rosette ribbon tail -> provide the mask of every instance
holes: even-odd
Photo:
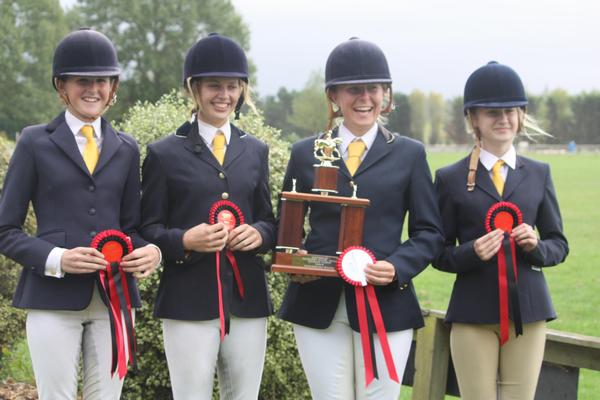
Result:
[[[220,340],[223,341],[226,335],[229,331],[229,315],[226,315],[224,310],[223,295],[221,276],[221,268],[220,264],[221,258],[221,252],[217,250],[216,255],[216,274],[218,297],[219,316],[220,324]]]
[[[240,296],[244,300],[245,291],[242,279],[239,268],[234,253],[228,249],[225,254],[232,268]]]
[[[131,299],[127,282],[127,276],[121,265],[115,263],[113,270],[118,268],[118,273],[114,275],[119,302],[125,324],[125,330],[129,359],[129,363],[132,367],[137,368],[137,342],[134,325],[134,321],[132,312]]]
[[[374,322],[386,364],[389,377],[393,380],[398,383],[400,382],[397,373],[393,359],[387,336],[387,334],[374,288],[372,285],[367,285],[365,289],[367,293],[368,302],[370,306]]]
[[[365,386],[368,387],[375,377],[375,355],[373,350],[371,333],[369,327],[365,295],[363,287],[355,286],[355,293],[359,326],[365,370]]]
[[[369,386],[373,379],[378,377],[374,345],[370,321],[371,317],[377,333],[390,379],[399,383],[399,380],[388,341],[387,334],[374,288],[371,284],[364,287],[355,287],[355,293],[357,304],[357,310],[365,370],[365,385]]]
[[[92,240],[91,246],[101,252],[108,263],[106,270],[99,271],[98,276],[101,288],[100,293],[107,305],[110,324],[112,359],[110,372],[112,377],[116,371],[120,379],[124,378],[127,372],[128,354],[129,362],[133,367],[137,367],[136,356],[136,340],[130,295],[127,280],[127,276],[121,265],[122,257],[134,250],[130,238],[120,231],[114,230],[106,230],[96,235]]]
[[[133,319],[131,311],[131,302],[126,279],[125,273],[118,262],[112,262],[107,267],[106,271],[100,271],[100,281],[103,291],[103,296],[106,300],[109,310],[109,317],[111,329],[111,339],[112,355],[111,372],[113,376],[116,371],[120,379],[124,378],[127,372],[127,353],[129,353],[129,363],[136,368],[136,340]],[[126,340],[128,349],[126,350],[125,345]],[[125,319],[125,326],[122,324]]]
[[[499,294],[500,316],[500,344],[503,345],[509,340],[509,309],[515,326],[515,332],[517,337],[523,333],[522,319],[520,309],[520,304],[517,284],[516,249],[514,239],[507,233],[505,233],[501,249],[498,253],[498,274]]]

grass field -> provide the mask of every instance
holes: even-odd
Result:
[[[587,154],[577,155],[554,155],[528,154],[527,156],[550,164],[552,176],[560,204],[566,236],[569,242],[570,253],[565,263],[544,270],[558,318],[548,324],[549,328],[594,336],[600,336],[600,265],[600,155]],[[417,277],[415,284],[422,307],[441,310],[446,309],[454,278],[452,274],[443,273],[430,267]],[[585,370],[581,370],[578,399],[600,399],[600,372]],[[432,171],[462,158],[466,154],[450,153],[429,153],[428,158]],[[401,399],[410,399],[410,388],[404,387]]]

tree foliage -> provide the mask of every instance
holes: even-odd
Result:
[[[119,116],[137,101],[156,101],[165,93],[182,86],[182,69],[186,52],[197,40],[211,32],[217,32],[233,38],[246,50],[249,46],[249,31],[241,16],[236,12],[230,0],[171,0],[167,1],[141,0],[122,1],[118,0],[79,0],[73,11],[79,13],[79,21],[106,34],[116,45],[124,71],[120,93],[120,103],[114,109],[111,115]]]
[[[321,71],[313,71],[306,84],[302,90],[296,93],[292,101],[292,113],[289,118],[289,122],[300,136],[306,137],[325,130],[327,123],[327,100],[324,91],[324,78]]]
[[[258,105],[264,112],[265,123],[280,130],[284,136],[291,139],[291,141],[301,137],[295,133],[295,127],[288,121],[293,111],[293,101],[297,93],[296,91],[291,91],[281,86],[276,95],[270,95],[261,100],[259,100]]]
[[[39,123],[49,120],[59,111],[61,106],[51,84],[51,68],[54,49],[59,40],[66,34],[67,30],[64,14],[58,0],[22,0],[16,1],[0,0],[0,63],[2,70],[0,77],[0,129],[8,133],[11,138],[26,125]]]
[[[467,133],[463,109],[463,97],[455,97],[447,101],[446,130],[448,136],[448,140],[450,143],[463,144],[468,143],[472,140]]]
[[[423,92],[416,90],[409,95],[410,107],[410,131],[409,136],[425,143],[428,135],[427,130],[428,126],[427,115],[427,103],[426,96]]]
[[[410,131],[411,115],[409,97],[402,93],[394,93],[394,109],[388,117],[388,127],[391,131],[399,133],[402,135],[408,135]]]
[[[430,134],[428,140],[428,144],[439,144],[445,142],[446,134],[444,130],[444,126],[446,106],[443,96],[440,94],[432,91],[427,98],[428,110],[428,116],[430,128]]]
[[[11,307],[12,300],[12,296],[15,290],[18,277],[21,271],[22,267],[12,260],[0,254],[0,366],[2,371],[3,357],[9,353],[9,349],[23,337],[25,325],[25,311]],[[14,142],[11,141],[0,135],[0,194],[3,182],[14,147]],[[30,209],[23,228],[27,232],[31,234],[35,233],[36,225],[32,210]]]

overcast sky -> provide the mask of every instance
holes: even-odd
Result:
[[[337,45],[353,35],[377,43],[387,56],[394,82],[394,90],[407,93],[415,89],[440,92],[446,96],[461,95],[468,74],[493,59],[511,66],[519,73],[528,91],[538,94],[547,89],[564,88],[573,93],[600,89],[600,2],[592,0],[505,0],[501,1],[469,0],[233,0],[234,5],[249,26],[251,34],[250,56],[258,68],[257,87],[261,95],[274,94],[281,85],[297,90],[304,85],[311,71],[324,68],[328,54]]]
[[[493,59],[511,66],[519,73],[529,91],[537,95],[548,89],[563,88],[573,93],[600,89],[600,0],[361,0],[231,0],[250,28],[251,36],[250,56],[257,67],[257,81],[254,85],[261,95],[274,94],[282,86],[292,89],[302,89],[312,71],[323,70],[328,54],[336,45],[353,36],[377,43],[386,53],[394,82],[394,90],[407,93],[415,89],[440,92],[447,97],[461,94],[468,74]],[[61,0],[62,5],[72,5],[75,0]]]

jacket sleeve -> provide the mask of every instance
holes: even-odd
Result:
[[[442,234],[440,218],[435,198],[431,175],[423,146],[420,145],[413,163],[407,195],[408,203],[408,240],[404,241],[386,260],[395,266],[398,284],[406,284],[427,267],[442,245]]]
[[[537,247],[532,251],[528,253],[524,253],[527,260],[530,264],[540,267],[554,266],[564,261],[568,254],[569,250],[567,240],[563,233],[562,220],[559,207],[550,172],[549,166],[545,165],[545,173],[544,196],[539,208],[535,224],[540,236]]]
[[[50,252],[55,246],[51,243],[39,238],[27,235],[22,229],[27,213],[30,201],[34,198],[38,179],[36,169],[32,135],[28,133],[26,128],[22,133],[18,141],[6,174],[0,198],[0,252],[27,268],[33,270],[38,274],[43,276],[45,271],[45,263]]]
[[[276,232],[275,225],[275,218],[273,214],[269,182],[269,151],[267,146],[264,146],[261,157],[262,170],[260,176],[260,180],[255,190],[253,202],[255,222],[252,225],[260,234],[262,238],[262,244],[257,251],[259,253],[266,253],[275,246],[275,236]]]
[[[142,174],[142,223],[141,234],[147,240],[155,244],[160,248],[164,258],[174,260],[183,260],[185,257],[183,243],[183,239],[184,229],[174,228],[170,228],[167,223],[168,219],[169,204],[167,176],[163,167],[159,156],[155,151],[152,146],[148,146],[147,151],[147,155],[143,163]]]
[[[482,266],[483,264],[475,252],[474,247],[474,239],[458,245],[457,244],[457,211],[456,206],[450,194],[448,186],[439,170],[436,172],[435,185],[435,189],[437,196],[438,206],[441,214],[444,236],[444,245],[431,264],[438,270],[453,273],[462,273]]]

